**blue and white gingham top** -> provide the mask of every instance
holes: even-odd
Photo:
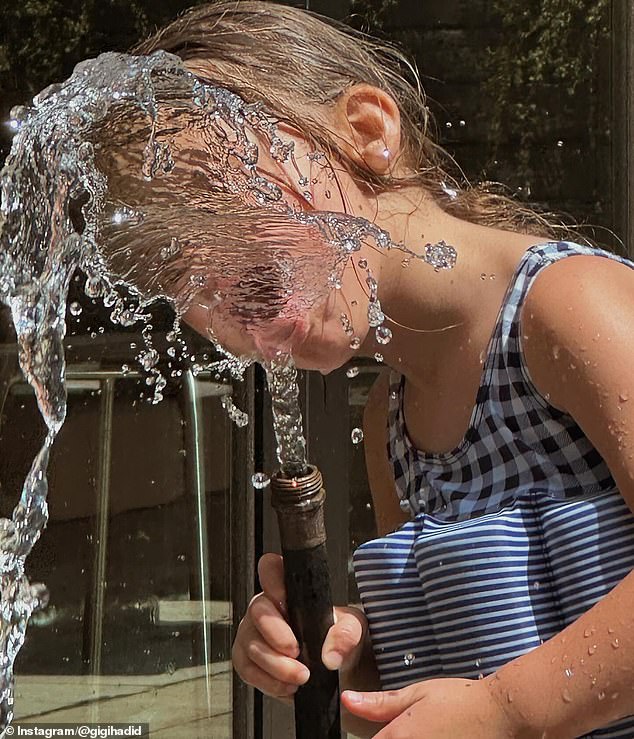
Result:
[[[476,677],[488,674],[551,637],[597,602],[634,567],[634,517],[626,506],[603,459],[571,417],[552,407],[533,385],[523,360],[520,325],[521,307],[534,278],[552,262],[579,254],[604,256],[634,267],[633,263],[610,253],[567,242],[555,242],[531,247],[522,258],[509,285],[491,339],[474,408],[465,437],[456,449],[444,454],[428,454],[415,449],[407,435],[403,414],[404,378],[393,372],[390,383],[388,451],[402,508],[411,512],[411,520],[394,533],[359,546],[354,556],[355,572],[384,689],[395,689],[430,677]],[[591,737],[634,738],[634,718],[592,733]]]

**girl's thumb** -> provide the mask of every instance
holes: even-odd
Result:
[[[370,692],[360,693],[348,690],[344,691],[342,695],[342,702],[346,709],[351,713],[370,721],[383,722],[391,721],[400,715],[414,703],[424,697],[421,688],[421,684],[414,684],[400,690],[383,692]]]
[[[322,648],[322,662],[329,670],[348,669],[353,666],[358,658],[359,650],[363,640],[364,634],[363,616],[356,608],[335,608],[335,622],[328,632]]]

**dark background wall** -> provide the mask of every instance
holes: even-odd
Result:
[[[610,0],[527,1],[523,0],[353,0],[351,9],[414,55],[438,125],[438,136],[471,180],[503,181],[518,198],[570,214],[576,220],[608,227],[613,226],[611,95],[619,80],[611,80]],[[602,230],[596,232],[597,241],[616,244],[610,234]]]
[[[527,4],[525,0],[297,0],[290,3],[344,19],[353,25],[395,41],[414,56],[438,122],[438,137],[456,158],[469,179],[502,181],[519,198],[565,212],[577,220],[608,227],[613,225],[612,193],[610,46],[609,27],[611,0],[541,0]],[[106,50],[124,50],[191,5],[201,4],[195,0],[28,0],[22,3],[4,3],[0,8],[0,118],[6,119],[11,106],[28,99],[51,82],[67,78],[76,62]],[[0,148],[6,154],[10,139],[7,128],[0,133]],[[614,245],[615,240],[605,231],[595,234],[598,241]]]

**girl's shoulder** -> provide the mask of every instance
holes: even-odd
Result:
[[[602,303],[610,302],[613,298],[613,289],[631,291],[634,298],[634,262],[627,258],[602,249],[570,242],[550,242],[528,249],[536,259],[534,273],[525,302],[534,311],[541,309],[542,318],[551,318],[561,313],[561,308],[571,309],[578,302],[587,303],[588,298],[600,299]]]
[[[553,397],[554,404],[566,409],[566,380],[577,386],[596,374],[593,381],[601,382],[601,368],[617,349],[622,367],[634,361],[634,262],[603,250],[565,242],[557,249],[545,247],[542,260],[523,302],[521,324],[521,337],[526,366],[539,388]]]

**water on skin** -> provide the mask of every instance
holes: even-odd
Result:
[[[171,340],[181,356],[190,354],[179,335],[180,318],[203,292],[211,314],[218,309],[253,336],[277,319],[287,321],[300,317],[335,287],[344,267],[364,243],[380,249],[400,249],[408,260],[424,260],[437,270],[453,267],[456,250],[444,243],[425,245],[419,254],[391,241],[388,234],[367,221],[339,213],[299,211],[285,199],[279,186],[258,173],[258,141],[276,162],[292,161],[293,145],[279,137],[273,118],[258,104],[247,103],[225,89],[202,84],[173,56],[160,51],[148,58],[109,53],[80,64],[67,82],[49,87],[34,99],[33,106],[12,110],[13,147],[0,174],[0,298],[10,309],[16,332],[21,370],[33,389],[48,432],[34,461],[11,519],[0,519],[0,730],[13,718],[13,667],[31,613],[47,601],[45,586],[30,584],[24,574],[25,560],[48,520],[46,472],[49,450],[66,416],[64,340],[69,280],[79,267],[86,277],[85,293],[110,308],[112,322],[126,326],[142,324],[143,345],[137,357],[159,402],[165,382],[158,368],[148,309],[155,300],[169,300],[177,313]],[[283,354],[266,367],[274,402],[280,464],[297,474],[305,468],[305,448],[292,358]],[[209,368],[239,378],[253,358],[236,357],[219,347],[225,357]],[[374,277],[367,271],[368,317],[377,332],[384,321]],[[227,399],[227,411],[241,424],[246,416]],[[314,153],[315,162],[326,156]]]

